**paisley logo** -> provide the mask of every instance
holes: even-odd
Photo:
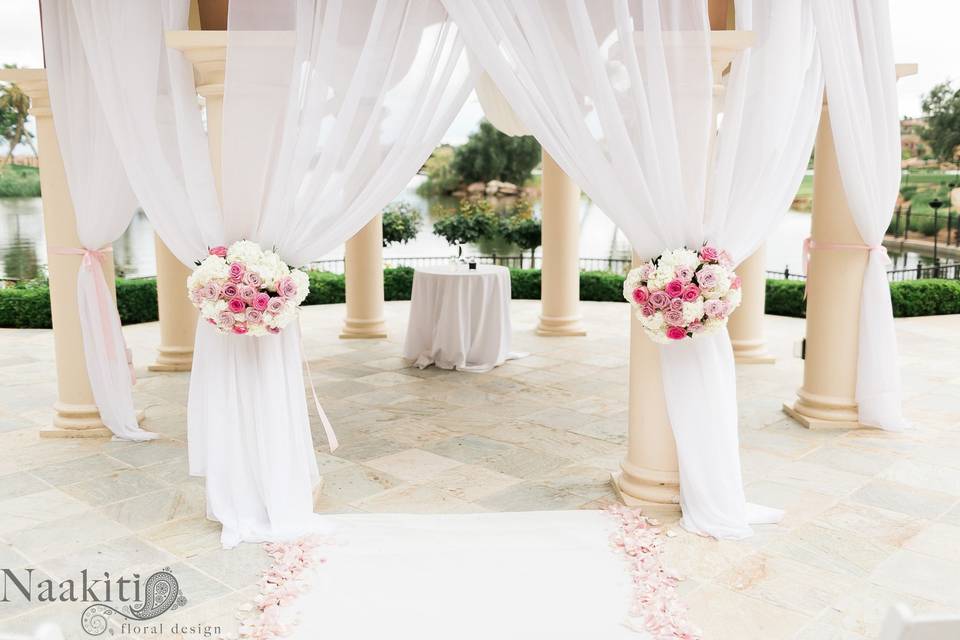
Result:
[[[145,583],[143,602],[133,606],[125,605],[119,609],[100,603],[87,607],[82,614],[81,623],[83,630],[88,634],[95,636],[103,634],[107,628],[109,619],[116,615],[131,620],[149,620],[160,616],[168,611],[175,610],[185,605],[187,600],[180,590],[179,583],[168,567],[151,575]]]

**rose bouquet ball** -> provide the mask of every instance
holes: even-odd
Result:
[[[730,315],[741,301],[740,278],[733,272],[731,259],[728,253],[705,244],[699,251],[680,249],[665,252],[629,272],[624,283],[624,297],[632,305],[635,315],[650,338],[656,342],[667,343],[715,331],[725,326]]]
[[[278,333],[297,316],[298,308],[309,293],[309,277],[301,270],[289,268],[275,252],[262,250],[258,244],[246,240],[236,242],[228,247],[219,246],[210,249],[207,257],[199,263],[187,281],[188,296],[205,320],[216,327],[220,332],[258,336]]]

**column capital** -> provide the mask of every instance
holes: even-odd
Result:
[[[16,83],[31,100],[30,114],[36,117],[48,117],[52,115],[47,81],[46,70],[42,68],[34,68],[30,69],[0,69],[0,81]]]
[[[724,71],[737,55],[754,44],[756,37],[755,32],[743,30],[736,31],[732,30],[712,30],[710,34],[711,54],[711,65],[714,77],[713,94],[718,97],[723,95],[725,88],[720,79]]]

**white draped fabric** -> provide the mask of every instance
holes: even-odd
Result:
[[[100,3],[89,0],[60,0],[72,2],[93,80],[133,190],[162,239],[186,265],[206,255],[206,247],[244,238],[276,250],[289,265],[300,266],[345,241],[400,192],[439,141],[471,90],[472,79],[458,32],[438,2],[328,1],[296,0],[266,4],[245,0],[231,1],[223,118],[222,213],[218,204],[189,63],[180,52],[165,50],[162,31],[186,28],[188,0],[165,0],[161,3]],[[227,547],[245,541],[285,539],[319,527],[312,511],[311,489],[318,477],[304,394],[299,330],[292,326],[276,337],[223,336],[203,323],[198,328],[188,410],[191,473],[207,475],[208,515],[224,524],[222,541]]]
[[[868,265],[864,276],[860,310],[858,373],[856,393],[860,423],[894,431],[909,428],[902,415],[900,375],[890,293],[886,272],[889,262],[882,244],[899,189],[901,157],[895,70],[888,3],[884,1],[860,0],[837,2],[830,0],[812,0],[821,53],[833,136],[844,190],[855,223],[869,253]]]
[[[730,250],[738,262],[749,255],[788,206],[809,156],[816,125],[819,85],[809,15],[800,1],[751,3],[742,22],[766,31],[752,56],[740,58],[730,76],[731,123],[718,142],[716,166],[710,172],[713,129],[710,35],[705,3],[693,0],[571,1],[564,2],[509,0],[476,4],[467,0],[444,0],[477,60],[491,76],[519,118],[559,164],[622,229],[639,255],[650,258],[669,248],[698,247],[706,240]],[[660,352],[667,406],[678,447],[684,525],[695,532],[734,539],[752,534],[748,523],[777,521],[781,512],[746,504],[740,475],[734,362],[728,337],[723,333],[663,347]],[[769,94],[775,97],[761,106],[750,103]],[[756,175],[766,176],[770,184],[761,184]],[[783,60],[789,46],[799,47]]]
[[[139,441],[153,439],[158,436],[139,427],[133,402],[131,375],[119,315],[106,278],[114,273],[104,273],[98,258],[126,229],[136,210],[136,201],[130,189],[96,92],[82,47],[71,3],[43,0],[43,24],[49,93],[68,185],[75,212],[78,237],[84,249],[77,281],[77,297],[85,360],[92,392],[102,420],[118,439]],[[51,247],[52,253],[82,253],[72,248]]]

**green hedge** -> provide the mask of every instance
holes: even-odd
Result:
[[[912,280],[891,283],[891,297],[895,317],[905,317],[946,314],[960,314],[960,281],[946,280]],[[46,284],[37,282],[0,289],[0,328],[51,328],[48,288]],[[157,320],[156,288],[154,279],[117,279],[118,308],[123,325]],[[804,283],[800,281],[768,280],[766,284],[766,314],[805,317]],[[581,272],[580,300],[622,302],[623,276],[604,272]],[[312,270],[309,274],[310,292],[304,305],[344,303],[345,299],[344,275]],[[384,299],[389,301],[410,299],[414,269],[407,267],[384,269]],[[540,299],[541,274],[539,270],[510,269],[513,299]]]

